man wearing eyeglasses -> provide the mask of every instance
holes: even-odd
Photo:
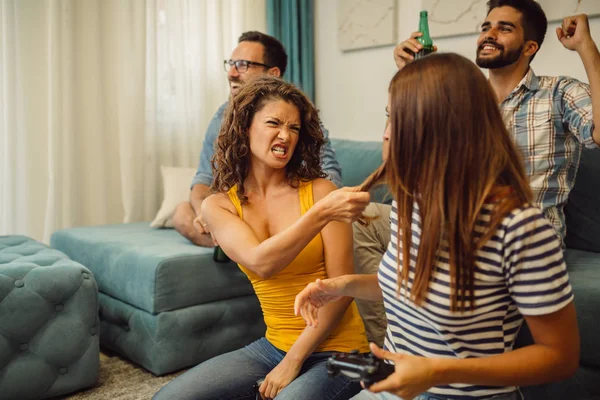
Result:
[[[283,77],[287,64],[287,55],[283,45],[274,37],[255,31],[250,31],[242,34],[238,40],[238,45],[233,51],[230,59],[224,61],[224,67],[228,77],[231,95],[234,95],[244,82],[253,77],[263,74],[269,74],[279,77]],[[218,135],[223,118],[223,113],[229,102],[225,102],[217,111],[213,117],[205,134],[198,169],[191,184],[190,201],[179,204],[173,217],[174,226],[177,231],[196,245],[207,247],[213,246],[211,237],[201,217],[200,211],[202,202],[207,196],[213,177],[210,162],[214,151],[213,147]],[[326,141],[321,154],[321,163],[324,171],[332,182],[341,188],[341,168],[336,160],[334,152],[328,139],[328,131],[321,125]]]

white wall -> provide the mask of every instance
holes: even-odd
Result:
[[[315,0],[315,51],[316,73],[316,103],[321,111],[321,116],[332,137],[359,140],[381,140],[385,118],[384,110],[387,100],[387,90],[389,82],[396,70],[393,58],[393,46],[388,46],[348,52],[340,52],[337,40],[337,0]],[[564,49],[556,37],[555,30],[559,23],[549,24],[545,42],[532,64],[537,75],[568,75],[587,82],[584,68],[577,54]],[[398,42],[407,38],[418,28],[418,17],[421,6],[421,0],[398,0]],[[476,35],[433,39],[440,51],[453,51],[474,60]],[[600,44],[600,18],[593,18],[590,22],[592,35]]]

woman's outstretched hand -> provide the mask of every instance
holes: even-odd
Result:
[[[361,217],[364,210],[368,205],[370,201],[370,194],[367,192],[361,192],[358,187],[345,187],[331,192],[315,204],[321,208],[325,216],[330,220],[347,223],[351,223]]]
[[[321,280],[317,279],[315,282],[311,283],[296,296],[294,307],[295,316],[302,316],[308,326],[318,327],[318,310],[329,303],[337,300],[344,296],[342,294],[344,283],[340,277]]]

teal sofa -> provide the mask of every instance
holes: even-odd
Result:
[[[131,224],[69,229],[56,232],[52,237],[51,244],[91,270],[97,278],[100,294],[100,311],[101,343],[125,356],[156,374],[163,374],[195,364],[215,355],[240,347],[264,333],[264,326],[257,300],[248,281],[233,263],[217,264],[212,261],[212,250],[193,246],[171,229],[151,229],[146,222]],[[568,243],[571,248],[565,251],[576,300],[582,341],[581,367],[573,378],[561,383],[523,389],[529,399],[600,399],[600,344],[596,339],[600,326],[594,315],[600,308],[600,254],[591,251],[598,251],[600,206],[600,153],[591,151],[584,154],[576,186],[568,208]],[[343,170],[343,181],[346,186],[357,185],[381,164],[381,143],[332,139],[332,143]],[[373,201],[389,201],[384,189],[373,192]],[[527,329],[523,329],[519,337],[520,345],[527,343]],[[595,235],[596,242],[590,240],[590,235]],[[596,223],[590,223],[590,218],[596,218]]]
[[[161,375],[194,365],[213,356],[239,348],[263,335],[265,329],[258,301],[248,280],[234,263],[214,263],[211,250],[193,245],[172,229],[154,229],[145,222],[68,229],[55,232],[51,238],[51,246],[67,254],[74,260],[88,267],[98,281],[99,295],[100,338],[102,346],[119,353],[157,375]]]

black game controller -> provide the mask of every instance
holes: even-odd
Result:
[[[386,378],[395,370],[394,365],[386,363],[371,353],[360,354],[356,349],[350,353],[338,353],[331,356],[327,362],[327,369],[329,376],[335,376],[341,373],[354,381],[362,381],[365,387],[369,387],[372,384]]]
[[[253,386],[255,395],[255,400],[262,400],[262,398],[260,394],[259,389],[264,380],[264,378],[261,378],[257,380]]]

